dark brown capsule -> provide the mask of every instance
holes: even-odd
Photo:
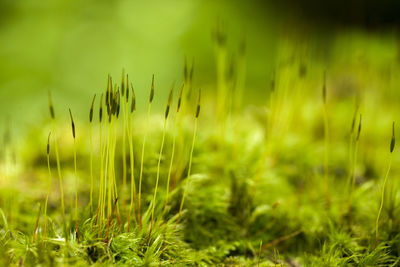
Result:
[[[116,104],[117,106],[116,97],[114,93],[110,99],[111,99],[111,107],[110,112],[111,110],[111,115],[115,115],[116,111]]]
[[[174,85],[176,83],[173,83],[170,89],[168,100],[168,105],[171,105],[173,97],[173,93]]]
[[[351,135],[354,131],[356,118],[355,115],[352,120],[351,131]]]
[[[50,153],[50,143],[51,131],[48,136],[47,149],[47,155],[51,154]]]
[[[134,89],[132,84],[131,83],[132,95],[131,109],[131,113],[133,113],[136,109],[136,101]]]
[[[129,90],[130,92],[129,88],[129,84],[128,73],[126,76],[126,103],[130,102],[129,101]]]
[[[349,133],[353,134],[354,133],[355,125],[356,118],[358,110],[358,104],[356,104],[355,110],[353,116],[351,127],[351,132]]]
[[[119,117],[120,109],[120,93],[119,89],[117,93],[116,106],[116,115],[117,119]]]
[[[362,116],[360,113],[360,116],[359,123],[357,136],[356,140],[358,141],[360,136],[362,123]]]
[[[169,114],[171,103],[172,103],[173,93],[174,83],[171,87],[168,99],[168,101],[165,113],[165,119],[167,119]]]
[[[90,123],[92,123],[93,117],[94,104],[96,96],[96,93],[93,98],[91,106],[89,115],[89,119]]]
[[[110,116],[111,116],[111,105],[109,104],[107,105],[106,103],[106,107],[107,115]]]
[[[121,94],[123,98],[125,94],[125,71],[123,68],[122,72],[121,87]]]
[[[270,84],[270,89],[272,94],[275,90],[275,72],[272,72]]]
[[[226,35],[221,24],[221,22],[218,22],[215,29],[214,33],[214,37],[218,46],[225,46],[227,39]]]
[[[165,113],[165,119],[167,119],[169,114],[170,107],[171,106],[167,105]]]
[[[110,89],[110,75],[108,75],[107,84],[106,92],[105,101],[106,109],[109,106],[110,102],[110,97],[109,93]]]
[[[99,108],[99,120],[100,124],[102,122],[103,112],[103,104],[102,106],[103,98],[103,94],[101,94],[100,102],[99,105],[100,105]]]
[[[114,92],[113,94],[114,91],[112,82],[112,78],[110,75],[110,87],[108,92],[110,111],[111,111],[113,103],[113,96]]]
[[[49,106],[50,114],[52,119],[55,119],[55,115],[54,108],[52,102],[51,96],[51,92],[49,91],[48,95],[49,99]]]
[[[70,116],[72,129],[72,133],[74,140],[76,136],[75,133],[75,125],[72,114],[71,109],[69,109]]]
[[[392,153],[395,147],[395,122],[393,122],[392,129],[392,137],[390,147],[390,152]]]
[[[152,82],[150,96],[149,103],[152,103],[154,96],[154,73],[152,77]]]
[[[184,86],[184,82],[181,87],[181,88],[177,104],[177,112],[179,112],[181,105],[182,98]]]
[[[198,118],[200,113],[200,108],[201,94],[201,89],[199,89],[199,94],[197,107],[196,112],[196,118]]]

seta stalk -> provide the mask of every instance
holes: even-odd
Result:
[[[141,157],[140,169],[139,184],[138,201],[139,221],[140,227],[142,227],[141,207],[141,191],[143,174],[144,156],[145,147],[149,121],[150,119],[151,106],[154,96],[154,73],[152,77],[152,82],[150,94],[148,109],[145,132],[143,139]]]
[[[193,135],[192,143],[189,160],[188,172],[186,184],[184,188],[179,210],[177,222],[175,223],[178,223],[181,217],[181,215],[184,203],[185,198],[187,193],[187,188],[188,190],[191,174],[192,162],[193,158],[193,154],[195,143],[197,133],[198,123],[198,119],[200,112],[201,91],[202,90],[199,90],[199,93],[197,106],[195,116],[195,123]]]
[[[129,233],[130,229],[130,226],[132,209],[134,209],[135,217],[135,218],[137,222],[136,203],[136,185],[134,173],[134,163],[133,142],[133,130],[132,126],[133,114],[136,109],[136,100],[133,86],[131,83],[132,95],[130,114],[129,125],[128,129],[129,129],[128,135],[130,154],[130,158],[131,180],[130,200],[130,204],[128,218],[128,223],[127,230]]]
[[[48,184],[48,190],[46,196],[45,202],[44,217],[44,236],[46,239],[47,233],[47,210],[48,200],[51,188],[51,184],[52,176],[50,162],[50,143],[51,131],[48,136],[47,148],[46,152],[47,158],[47,163],[49,179]]]
[[[355,142],[354,149],[354,153],[352,166],[353,166],[352,170],[351,179],[351,184],[349,196],[348,207],[348,212],[352,211],[351,210],[352,202],[354,193],[355,185],[355,171],[357,160],[357,156],[359,141],[361,131],[362,121],[362,115],[360,114],[358,129],[357,136]]]
[[[376,220],[376,225],[375,227],[376,231],[376,235],[374,249],[376,249],[378,245],[379,239],[379,221],[381,213],[383,208],[384,202],[385,193],[385,189],[389,174],[391,166],[392,161],[392,157],[393,151],[395,147],[395,122],[393,122],[392,129],[392,136],[390,145],[390,149],[389,162],[387,170],[382,187],[381,197],[381,201]]]
[[[173,165],[175,152],[176,140],[176,133],[174,128],[173,139],[171,155],[171,158],[168,172],[167,183],[166,197],[163,212],[162,218],[163,217],[166,211],[168,203],[169,195],[170,184],[170,180],[172,172]],[[180,109],[181,105],[182,97],[184,86],[184,84],[183,83],[181,89],[180,94],[178,100],[176,113],[178,116]],[[175,117],[176,119],[174,120],[177,120],[177,116]]]
[[[49,107],[52,123],[52,131],[54,138],[54,145],[56,157],[57,169],[60,187],[60,194],[62,213],[64,232],[64,234],[67,242],[68,239],[67,228],[67,224],[65,214],[64,194],[63,183],[62,175],[61,170],[61,166],[58,147],[58,142],[56,133],[55,118],[54,106],[53,105],[50,90],[48,95],[49,101]]]
[[[92,128],[94,104],[95,103],[96,93],[93,98],[89,114],[89,132],[90,152],[90,179],[91,183],[90,192],[90,200],[89,204],[90,206],[90,210],[91,218],[93,215],[93,187],[94,183],[93,178],[93,145]]]
[[[169,95],[168,102],[165,112],[164,123],[162,138],[160,150],[158,160],[157,169],[156,182],[154,192],[153,200],[152,204],[151,221],[149,233],[149,238],[151,235],[152,229],[153,227],[154,215],[156,203],[156,199],[159,181],[161,162],[163,152],[167,127],[168,118],[173,94],[173,89],[174,85],[172,85]]]
[[[76,136],[75,125],[72,114],[71,109],[69,109],[69,113],[70,115],[72,132],[73,140],[74,144],[73,144],[74,164],[75,185],[75,219],[76,237],[79,244],[79,239],[78,220],[78,187],[77,168],[77,163],[76,140]]]

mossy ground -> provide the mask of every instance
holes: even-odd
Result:
[[[265,108],[251,106],[226,111],[226,119],[221,123],[214,115],[216,99],[211,90],[204,93],[197,137],[194,151],[191,177],[187,178],[190,145],[193,132],[194,115],[189,102],[180,119],[172,116],[167,132],[165,148],[162,155],[159,190],[156,201],[155,223],[149,236],[151,208],[162,130],[163,116],[153,114],[149,123],[148,140],[145,152],[143,184],[143,227],[132,221],[131,231],[127,232],[127,213],[129,206],[129,191],[122,188],[121,135],[117,138],[116,174],[119,193],[120,223],[115,216],[111,221],[108,235],[99,231],[88,207],[90,186],[88,123],[77,120],[79,225],[80,242],[75,237],[74,206],[74,184],[72,139],[67,119],[57,123],[64,185],[68,236],[64,235],[59,189],[54,152],[51,152],[52,182],[48,206],[48,234],[43,234],[43,206],[48,184],[45,144],[50,122],[26,134],[24,142],[4,142],[1,161],[2,167],[0,202],[0,265],[84,266],[89,265],[168,266],[400,266],[400,210],[398,154],[396,148],[393,153],[393,167],[390,172],[383,212],[380,221],[379,246],[374,250],[375,234],[375,222],[379,207],[383,178],[390,156],[391,122],[399,112],[384,95],[386,91],[372,90],[359,90],[341,91],[332,76],[340,77],[341,71],[333,67],[327,82],[327,108],[329,124],[328,170],[324,168],[325,143],[322,98],[322,67],[315,66],[308,69],[302,63],[285,63],[277,69],[274,82],[275,87]],[[359,113],[363,113],[363,123],[355,166],[355,189],[351,207],[347,210],[348,192],[344,191],[352,166],[349,151],[349,137],[356,96],[361,96]],[[145,127],[145,112],[135,114],[133,138],[135,159],[135,175],[139,175],[141,145]],[[175,161],[173,166],[170,198],[167,212],[163,214],[166,191],[166,181],[175,126],[177,132]],[[95,197],[97,201],[99,161],[97,147],[94,154]],[[189,183],[182,217],[177,219],[183,189]],[[326,199],[325,170],[328,174],[330,205]],[[96,124],[93,129],[94,143],[98,143]],[[372,74],[371,81],[388,84]],[[361,77],[370,72],[355,73],[355,77]]]

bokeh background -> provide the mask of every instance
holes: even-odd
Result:
[[[54,1],[46,0],[40,1],[26,0],[22,1],[0,0],[0,120],[2,129],[9,121],[15,135],[48,119],[47,92],[52,92],[58,113],[68,120],[67,108],[71,107],[80,118],[86,118],[91,97],[105,88],[108,73],[119,79],[123,67],[130,75],[139,98],[139,110],[144,108],[153,73],[156,77],[156,105],[164,104],[171,82],[181,82],[184,57],[195,60],[194,86],[203,88],[208,93],[215,91],[216,78],[215,63],[215,43],[211,35],[217,23],[221,23],[226,33],[229,57],[234,58],[243,39],[246,43],[247,72],[245,104],[262,105],[268,102],[271,74],[283,64],[295,64],[300,72],[321,77],[323,69],[328,70],[333,90],[341,91],[344,95],[355,88],[370,89],[383,92],[392,101],[398,100],[400,95],[394,78],[400,58],[397,26],[399,22],[398,12],[400,5],[397,1],[316,1],[312,0],[256,1],[202,1],[198,0],[146,1]]]

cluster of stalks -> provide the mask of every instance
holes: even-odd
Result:
[[[129,77],[123,73],[120,85],[113,83],[112,77],[108,75],[106,91],[100,95],[98,115],[98,126],[99,136],[98,153],[99,169],[94,169],[94,156],[93,129],[96,95],[94,95],[90,108],[89,117],[90,167],[90,186],[89,207],[94,229],[98,230],[99,237],[107,241],[111,231],[117,227],[130,231],[132,222],[139,227],[143,227],[143,207],[142,186],[144,175],[146,144],[149,122],[151,115],[151,107],[155,93],[154,74],[152,80],[145,129],[144,128],[140,160],[139,179],[138,184],[135,177],[134,130],[140,130],[134,127],[134,115],[136,108],[136,97],[133,86],[129,81]],[[63,181],[56,132],[54,107],[49,93],[49,105],[53,128],[48,137],[47,150],[47,162],[49,177],[49,188],[46,196],[45,207],[45,214],[44,235],[47,236],[47,206],[52,179],[50,154],[51,140],[53,140],[60,186],[62,210],[65,236],[68,237],[65,215]],[[153,197],[148,207],[151,212],[151,218],[149,224],[149,239],[152,232],[154,222],[157,218],[155,214],[159,184],[161,177],[161,168],[173,98],[173,92],[174,86],[172,85],[170,91],[164,115],[164,122],[162,132],[162,137],[157,164],[157,172],[154,178],[155,183]],[[75,184],[75,236],[79,243],[79,222],[78,217],[79,207],[78,196],[79,180],[77,166],[77,133],[71,108],[69,111],[72,131]],[[194,117],[194,130],[189,159],[188,173],[179,207],[178,220],[180,219],[191,175],[193,154],[197,132],[200,109],[200,90]],[[166,195],[162,213],[158,219],[162,219],[168,208],[170,185],[175,154],[177,134],[174,130],[168,173],[166,180]],[[175,121],[179,119],[178,115],[183,101],[184,83],[181,88],[177,102]],[[121,145],[122,171],[122,177],[118,176],[119,163],[118,158]],[[130,176],[130,191],[128,194],[127,185],[128,164]],[[96,187],[98,196],[96,209],[94,197]],[[119,142],[122,135],[122,145]],[[122,179],[122,189],[119,183]],[[126,144],[128,143],[128,154]]]
[[[136,97],[132,83],[130,83],[128,75],[122,72],[121,84],[114,83],[112,78],[108,75],[106,91],[100,95],[98,115],[98,152],[99,169],[94,169],[94,152],[96,144],[93,143],[93,132],[96,95],[92,99],[89,115],[90,169],[90,185],[89,208],[94,228],[98,230],[99,237],[109,241],[109,233],[116,228],[131,231],[131,225],[143,228],[143,179],[145,179],[145,153],[151,115],[151,109],[155,94],[155,80],[153,74],[144,129],[137,129],[134,124],[136,105]],[[148,177],[154,179],[154,190],[151,201],[147,207],[150,215],[148,238],[149,240],[156,220],[162,220],[168,210],[172,174],[175,162],[177,132],[174,128],[179,121],[183,101],[190,103],[193,77],[193,63],[189,72],[185,59],[184,76],[184,82],[181,86],[177,101],[174,120],[170,118],[173,101],[174,84],[170,89],[163,120],[162,135],[157,161],[155,177]],[[350,215],[354,196],[357,157],[362,125],[362,115],[358,115],[358,105],[352,119],[349,147],[349,167],[345,190],[345,198],[342,204],[340,216],[340,221],[346,213]],[[63,179],[59,154],[55,115],[53,104],[49,93],[49,104],[52,123],[52,131],[48,134],[47,151],[47,161],[49,180],[49,184],[44,207],[44,236],[47,236],[47,209],[52,180],[52,175],[50,155],[50,148],[53,143],[60,187],[62,216],[66,241],[68,237],[64,200]],[[225,113],[228,103],[225,102],[228,88],[228,83],[226,79],[225,52],[225,36],[219,30],[217,34],[218,52],[217,66],[218,72],[218,91],[217,116],[221,121],[225,121]],[[324,127],[325,151],[323,162],[326,204],[329,212],[331,206],[329,170],[329,120],[326,83],[326,77],[324,72],[322,91]],[[194,130],[190,146],[187,170],[187,174],[177,215],[176,224],[180,221],[191,178],[193,156],[197,133],[200,110],[201,91],[199,91],[194,113]],[[156,214],[157,197],[159,193],[159,185],[162,178],[161,168],[164,156],[168,127],[173,128],[171,154],[169,155],[168,170],[166,177],[166,190],[164,206],[158,218]],[[69,110],[72,131],[75,187],[75,234],[79,243],[78,198],[77,141],[75,124],[71,110]],[[388,179],[395,142],[394,122],[393,124],[389,164],[382,186],[381,200],[376,220],[375,230],[376,234],[375,243],[375,249],[379,241],[379,222],[384,204],[386,183]],[[135,164],[134,143],[134,134],[135,130],[143,130],[142,135],[138,177],[135,177]],[[275,78],[271,83],[271,98],[270,109],[275,110],[272,99],[275,95]],[[122,178],[119,174],[119,155],[122,159]],[[185,105],[184,111],[190,111],[190,105]],[[95,203],[96,187],[97,189],[97,209]],[[237,96],[241,97],[242,91],[237,91]],[[237,102],[234,107],[239,107],[241,103]],[[255,177],[261,176],[261,170]],[[130,173],[130,181],[126,180]],[[243,87],[244,78],[240,86]],[[38,233],[35,229],[35,238]],[[358,116],[358,127],[356,128]]]

